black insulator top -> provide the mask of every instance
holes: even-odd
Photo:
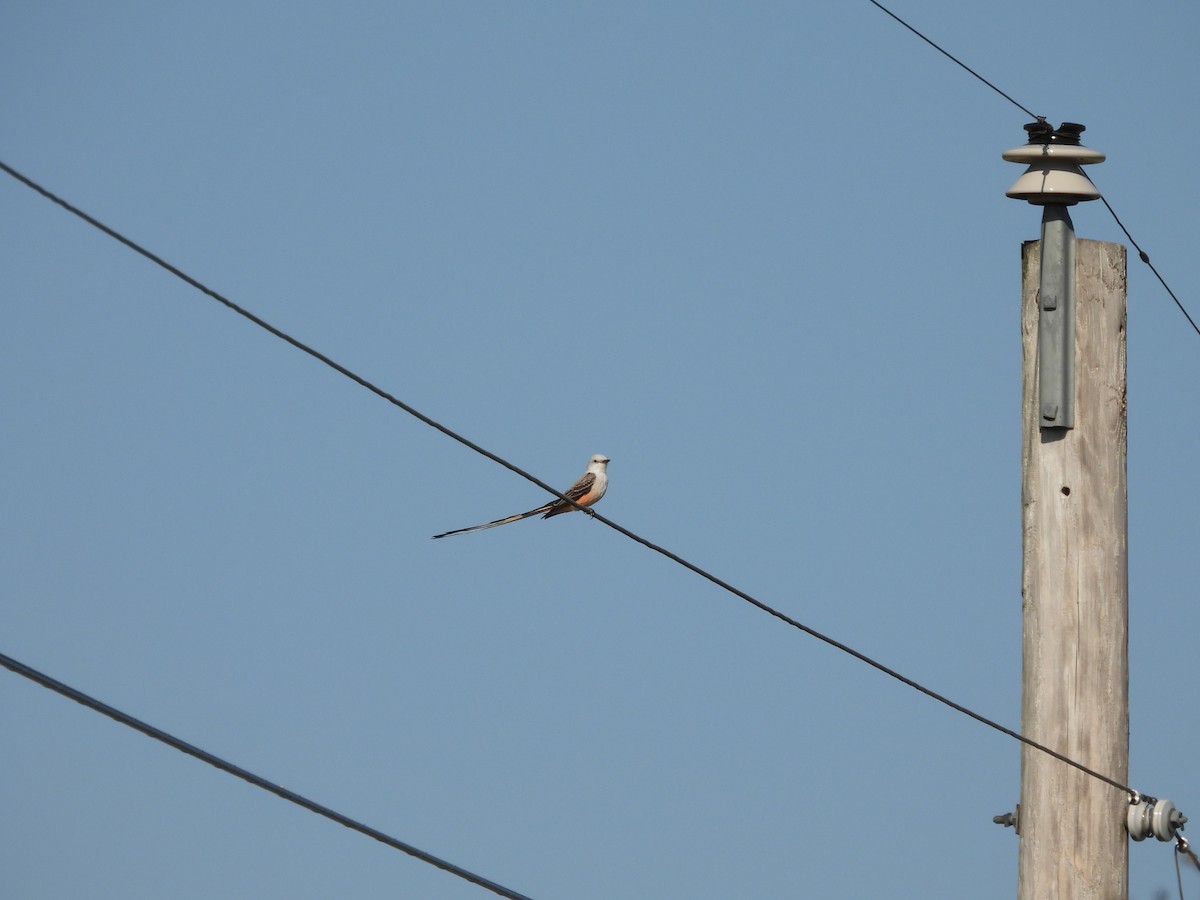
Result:
[[[1069,122],[1063,122],[1060,128],[1054,129],[1044,118],[1025,126],[1029,144],[1054,144],[1074,146],[1080,145],[1080,136],[1086,129],[1085,125]]]

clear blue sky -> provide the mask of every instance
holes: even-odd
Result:
[[[602,512],[812,626],[1013,727],[1020,725],[1019,244],[1038,235],[1038,210],[1003,196],[1021,169],[1000,159],[1029,118],[867,3],[87,3],[10,1],[0,23],[0,158],[435,419],[564,488],[596,451],[613,458]],[[12,180],[0,175],[1,651],[200,746],[419,847],[536,898],[1013,897],[1018,841],[990,820],[1018,800],[1019,746],[779,622],[582,515],[431,542],[429,535],[540,505],[545,494],[248,323]],[[7,672],[0,672],[0,892],[15,898],[478,898],[486,892],[237,781]],[[1092,174],[1180,296],[1199,314],[1196,4],[907,2],[893,8],[1037,113],[1087,124],[1085,143],[1110,155]],[[1195,692],[1200,340],[1132,253],[1129,305],[1132,782],[1200,819]],[[1133,845],[1131,896],[1148,900],[1175,881],[1169,846]],[[1124,240],[1100,203],[1074,210],[1080,236]]]

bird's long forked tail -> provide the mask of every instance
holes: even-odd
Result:
[[[431,539],[438,539],[453,535],[475,532],[507,524],[547,512],[558,500],[526,512],[509,516],[504,518],[481,524],[433,535]]]

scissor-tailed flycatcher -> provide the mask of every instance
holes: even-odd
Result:
[[[590,507],[602,498],[607,488],[607,480],[606,467],[610,460],[602,454],[595,454],[590,458],[587,471],[563,494],[582,507]],[[559,497],[554,500],[536,509],[490,522],[434,535],[434,539],[496,527],[540,514],[547,518],[576,510],[576,506],[566,502]]]

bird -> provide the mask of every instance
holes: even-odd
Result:
[[[563,494],[591,514],[595,514],[587,509],[604,497],[608,481],[606,467],[611,460],[602,454],[595,454],[590,457],[586,472]],[[453,535],[474,532],[510,523],[541,514],[544,519],[576,510],[578,507],[559,498],[533,510],[481,524],[433,535],[433,540]]]

